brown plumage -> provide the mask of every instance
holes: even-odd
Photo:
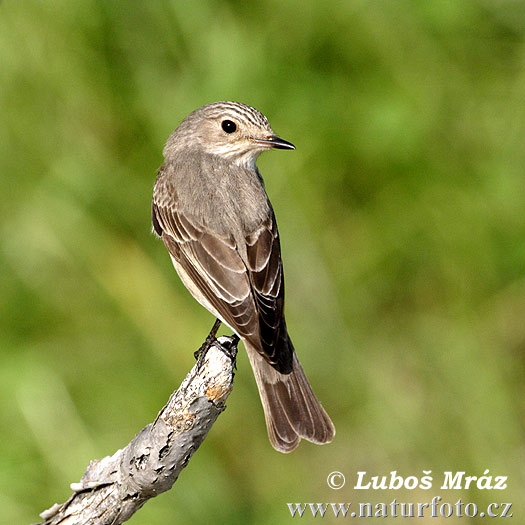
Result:
[[[256,159],[262,151],[273,148],[294,149],[293,145],[275,136],[266,118],[254,108],[233,102],[218,102],[201,108],[190,114],[170,137],[164,150],[165,161],[158,174],[154,190],[152,210],[154,231],[161,237],[183,282],[195,299],[238,334],[245,344],[260,393],[271,443],[280,452],[289,452],[297,446],[301,438],[317,443],[329,443],[336,432],[333,424],[313,393],[296,355],[287,331],[284,315],[284,283],[278,231],[273,210],[266,194],[261,176],[256,166]]]

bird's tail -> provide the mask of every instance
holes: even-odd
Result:
[[[335,428],[331,420],[315,396],[292,346],[293,358],[293,371],[289,374],[282,374],[277,371],[249,344],[245,344],[255,377],[264,411],[269,438],[272,445],[276,450],[285,453],[289,453],[297,447],[302,438],[317,444],[323,444],[331,442],[335,434]]]

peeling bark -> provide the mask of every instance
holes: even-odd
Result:
[[[105,524],[117,525],[126,521],[149,499],[170,489],[193,454],[203,441],[218,416],[225,408],[225,401],[232,389],[238,338],[234,336],[214,339],[208,349],[204,351],[177,391],[172,394],[166,405],[160,412],[154,422],[142,429],[128,445],[111,456],[91,461],[80,482],[71,484],[73,494],[65,503],[57,504],[41,513],[42,525]]]

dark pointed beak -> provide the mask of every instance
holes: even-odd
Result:
[[[256,141],[257,143],[267,145],[272,148],[279,149],[285,149],[294,150],[295,146],[291,143],[275,135],[273,135],[265,139],[257,139]]]

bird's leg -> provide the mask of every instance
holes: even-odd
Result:
[[[205,341],[201,346],[194,354],[195,359],[197,360],[203,355],[204,355],[216,339],[216,334],[221,324],[221,320],[217,318],[212,328]]]

